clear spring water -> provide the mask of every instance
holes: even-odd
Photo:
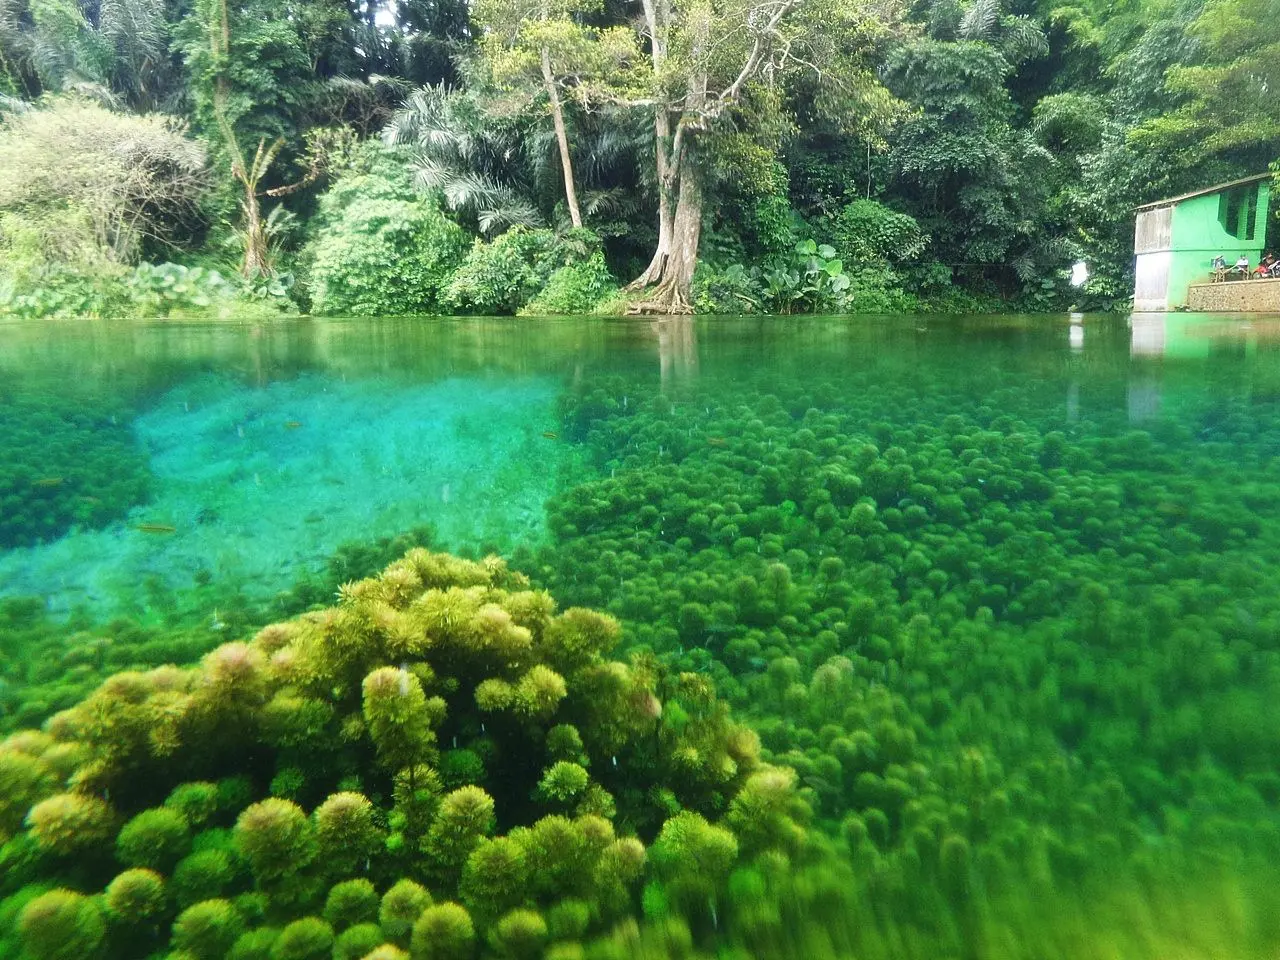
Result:
[[[844,847],[876,898],[904,884],[992,897],[981,924],[903,944],[900,933],[856,941],[859,955],[1160,956],[1268,955],[1278,942],[1273,903],[1250,882],[1276,844],[1280,749],[1280,320],[1148,315],[1128,317],[832,318],[671,321],[530,320],[302,321],[262,325],[75,324],[0,326],[0,717],[6,729],[38,722],[114,668],[190,654],[319,596],[335,558],[429,526],[433,544],[469,554],[501,551],[562,602],[608,609],[625,622],[629,644],[648,646],[680,668],[703,671],[760,731],[770,758],[797,768],[819,830]],[[1000,877],[1025,875],[1060,895],[1107,907],[1052,923],[1006,893]],[[1181,882],[1225,875],[1191,910]],[[1002,941],[1039,930],[1046,944],[1021,955]],[[1088,886],[1117,870],[1135,878],[1121,893]]]

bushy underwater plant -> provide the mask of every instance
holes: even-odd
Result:
[[[0,746],[0,762],[13,808],[0,857],[2,891],[17,904],[0,935],[23,944],[24,956],[141,957],[170,945],[171,956],[311,958],[408,949],[411,956],[468,957],[489,943],[505,956],[536,956],[550,935],[544,912],[559,919],[563,950],[632,916],[648,841],[670,815],[723,818],[762,770],[755,738],[731,721],[700,678],[668,675],[651,657],[611,662],[605,656],[620,640],[616,621],[586,609],[564,610],[494,557],[479,564],[415,548],[376,577],[344,584],[337,605],[265,628],[250,641],[223,644],[194,667],[119,672],[84,701],[50,718],[45,731],[14,734]],[[442,752],[462,750],[479,758],[470,783],[448,789],[439,775]],[[301,774],[295,800],[268,796],[269,786],[286,767]],[[791,796],[776,813],[794,835],[805,808]],[[672,882],[696,885],[699,866],[675,857]],[[566,904],[582,905],[580,922],[567,922]]]

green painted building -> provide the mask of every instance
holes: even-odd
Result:
[[[1252,266],[1258,264],[1263,248],[1269,207],[1271,174],[1262,174],[1138,207],[1135,234],[1135,279],[1134,310],[1140,312],[1160,312],[1185,306],[1190,285],[1210,279],[1213,259],[1221,254],[1230,266],[1243,254]]]

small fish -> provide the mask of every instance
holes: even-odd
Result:
[[[140,532],[154,534],[172,534],[176,532],[176,527],[167,524],[151,523],[137,524],[134,529]]]
[[[551,431],[545,431],[540,435],[547,439],[558,439],[558,433]]]
[[[34,481],[33,486],[40,488],[54,488],[64,484],[64,478],[60,477],[46,477]]]
[[[300,421],[290,420],[284,423],[285,429],[294,430],[302,427],[303,425]]]
[[[93,496],[81,496],[77,499],[82,502],[94,506],[99,505],[103,502],[101,499]]]
[[[722,437],[708,437],[707,442],[709,445],[717,447],[725,447],[727,441]]]

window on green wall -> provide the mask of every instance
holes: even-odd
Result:
[[[1218,219],[1225,232],[1239,240],[1250,241],[1255,240],[1257,228],[1258,186],[1256,184],[1224,191],[1219,195],[1219,204]]]

